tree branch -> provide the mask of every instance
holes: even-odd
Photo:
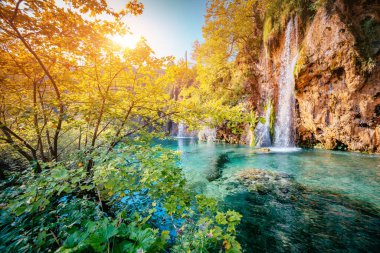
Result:
[[[19,0],[16,5],[12,18],[11,17],[10,22],[13,22],[17,15],[17,13],[19,9],[20,4],[24,1],[23,0]]]
[[[147,122],[141,126],[127,133],[119,138],[113,142],[111,146],[109,151],[108,152],[112,150],[112,148],[113,148],[125,138],[133,134],[149,125],[154,122],[156,122],[161,119],[168,116],[173,115],[179,112],[177,112],[177,111],[162,115],[153,120],[151,120]]]

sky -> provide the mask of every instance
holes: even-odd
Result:
[[[188,58],[190,59],[191,52],[194,41],[198,40],[202,42],[202,28],[204,21],[204,16],[206,12],[206,0],[140,0],[145,6],[142,16],[131,16],[126,18],[126,22],[130,29],[133,35],[129,35],[122,38],[118,37],[113,39],[122,46],[132,47],[138,40],[142,36],[146,38],[149,45],[155,52],[157,56],[174,56],[178,59],[184,57],[186,50],[188,53]],[[109,4],[115,8],[120,8],[126,4],[127,0],[108,0]]]

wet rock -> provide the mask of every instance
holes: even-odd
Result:
[[[349,23],[346,17],[355,15],[364,16],[373,10],[370,6],[365,9],[356,9],[349,6],[340,7],[334,6],[330,10],[320,9],[307,31],[304,38],[302,52],[299,59],[305,63],[296,80],[297,93],[296,98],[299,105],[297,124],[299,138],[302,143],[320,143],[326,149],[337,149],[341,142],[350,150],[357,151],[380,152],[380,145],[372,144],[373,137],[371,133],[375,130],[377,118],[374,114],[377,100],[373,95],[380,91],[379,56],[373,56],[375,67],[370,72],[366,72],[360,67],[364,60],[357,46],[357,36],[362,36],[357,28],[360,24],[360,19],[350,18]],[[326,33],[326,27],[329,27],[331,32]]]
[[[270,148],[257,148],[259,149],[255,149],[255,153],[267,153],[271,151]]]
[[[291,191],[287,188],[279,188],[280,191],[284,194],[290,193],[288,192]]]
[[[248,169],[240,172],[235,175],[236,179],[243,185],[252,193],[257,193],[261,195],[271,195],[280,201],[285,201],[297,199],[299,195],[300,195],[304,188],[299,184],[289,175],[285,173],[278,173],[266,170],[256,169]]]
[[[337,149],[340,144],[347,146],[347,150],[380,153],[380,134],[377,129],[380,124],[380,59],[378,42],[372,41],[374,54],[365,56],[362,51],[363,47],[360,43],[367,40],[363,28],[363,23],[368,17],[378,28],[380,18],[376,1],[338,1],[331,1],[331,8],[319,8],[315,16],[311,22],[299,19],[298,26],[298,43],[293,43],[291,50],[293,55],[296,50],[298,55],[295,71],[295,94],[296,104],[294,110],[294,126],[296,130],[297,144],[304,147],[314,147],[318,145],[325,149]],[[285,44],[285,30],[280,33],[276,39],[279,43],[269,45],[269,53],[263,50],[258,67],[261,71],[255,84],[258,88],[251,95],[259,115],[264,115],[267,98],[272,98],[276,113],[279,108],[279,86],[281,59]],[[380,29],[376,29],[376,40],[378,41]]]
[[[215,181],[216,180],[222,177],[223,170],[225,167],[226,163],[230,162],[229,161],[229,158],[227,153],[222,153],[224,154],[219,155],[213,167],[211,168],[206,177],[209,182]]]

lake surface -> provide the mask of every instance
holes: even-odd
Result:
[[[380,156],[334,151],[291,149],[273,149],[269,152],[260,152],[256,149],[246,146],[198,142],[196,139],[176,139],[163,144],[181,152],[181,165],[190,186],[196,191],[218,199],[225,209],[233,209],[241,213],[243,218],[237,234],[245,252],[380,252]],[[242,184],[237,178],[237,173],[252,168],[282,176],[287,183],[285,187],[272,186],[277,190],[253,191]]]

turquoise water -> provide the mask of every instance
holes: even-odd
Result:
[[[273,150],[269,153],[261,152],[250,147],[226,144],[200,143],[194,139],[180,139],[166,142],[171,148],[181,151],[181,163],[184,173],[194,191],[219,199],[225,209],[234,209],[242,213],[244,217],[239,228],[239,239],[246,252],[379,252],[380,248],[380,156],[333,151],[292,149],[288,150]],[[285,174],[290,182],[283,194],[279,195],[273,192],[255,192],[242,185],[237,179],[236,174],[241,171],[254,168]],[[294,188],[294,184],[302,186]]]

